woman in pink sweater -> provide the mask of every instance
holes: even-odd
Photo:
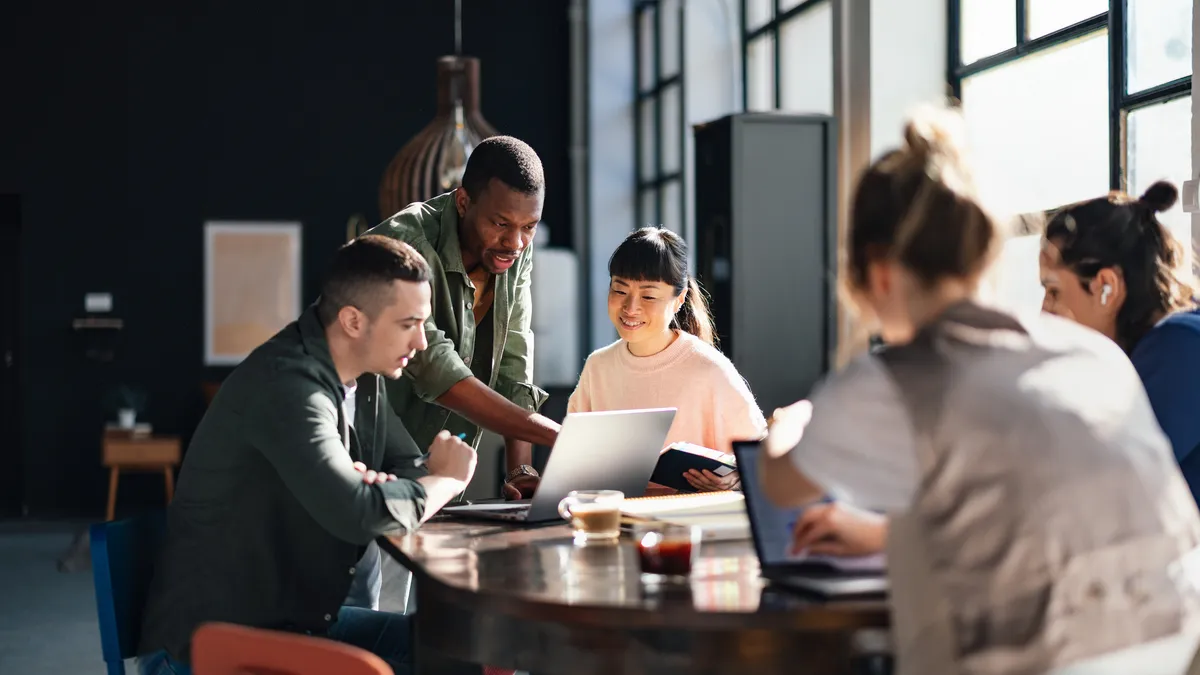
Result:
[[[687,442],[731,454],[733,441],[762,438],[767,424],[745,381],[715,345],[712,323],[703,294],[696,280],[687,274],[687,244],[676,234],[668,229],[644,228],[629,235],[610,257],[609,315],[621,339],[590,354],[568,406],[568,412],[579,412],[674,407],[678,411],[666,443]],[[683,477],[699,491],[735,489],[739,481],[736,471],[722,478],[712,473],[691,471]]]

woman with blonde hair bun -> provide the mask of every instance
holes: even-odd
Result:
[[[875,323],[889,347],[860,357],[822,383],[811,399],[777,413],[766,446],[761,488],[780,506],[803,506],[827,494],[836,501],[808,507],[795,528],[796,553],[863,554],[887,550],[897,672],[995,674],[1108,672],[1114,660],[1134,658],[1138,675],[1183,672],[1193,649],[1200,611],[1200,586],[1195,572],[1200,535],[1200,517],[1130,361],[1114,342],[1072,322],[1046,314],[1022,320],[982,305],[976,298],[998,238],[995,221],[980,204],[963,149],[961,124],[951,112],[925,113],[907,126],[904,147],[884,155],[865,172],[856,188],[844,253],[850,289],[865,319]]]

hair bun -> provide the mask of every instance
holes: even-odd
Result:
[[[1160,180],[1151,185],[1143,194],[1138,201],[1147,206],[1156,212],[1162,212],[1168,210],[1176,203],[1178,196],[1178,191],[1176,187],[1168,181]]]
[[[917,110],[906,125],[904,131],[904,138],[910,152],[920,157],[947,156],[956,157],[962,154],[965,143],[966,130],[963,118],[956,111],[926,106]]]
[[[965,121],[959,110],[925,105],[915,111],[903,130],[906,148],[905,161],[921,167],[921,172],[953,193],[974,198],[975,190],[967,149],[967,135]]]

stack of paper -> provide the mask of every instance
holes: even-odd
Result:
[[[654,521],[696,526],[702,530],[704,541],[750,539],[750,529],[742,492],[714,492],[710,493],[672,495],[656,497],[628,499],[623,502],[622,512],[628,522]]]

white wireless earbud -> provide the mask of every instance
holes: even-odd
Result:
[[[1112,287],[1108,284],[1104,284],[1101,289],[1100,300],[1101,305],[1107,305],[1109,297],[1112,292]]]

